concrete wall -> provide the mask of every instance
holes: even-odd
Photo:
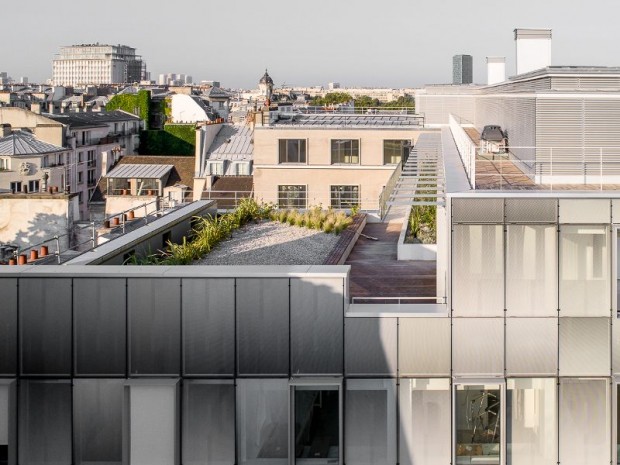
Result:
[[[144,216],[145,211],[142,206],[145,204],[149,204],[147,207],[147,215],[157,210],[156,204],[154,202],[157,198],[157,196],[132,196],[128,195],[124,196],[118,196],[108,195],[106,198],[106,203],[105,212],[106,216],[110,216],[135,208],[135,216],[140,217]]]
[[[205,121],[209,119],[203,108],[198,104],[195,101],[190,95],[176,94],[171,96],[171,113],[172,123],[191,123]]]
[[[77,214],[77,196],[34,194],[24,195],[12,195],[0,196],[0,242],[15,244],[21,247],[26,247],[40,242],[50,237],[69,233]]]

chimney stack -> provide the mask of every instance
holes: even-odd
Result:
[[[12,134],[12,127],[10,124],[6,124],[6,123],[1,125],[2,133],[2,137],[6,137]]]
[[[551,43],[552,33],[551,29],[537,29],[519,28],[514,30],[516,49],[516,73],[517,75],[540,69],[545,68],[551,65]]]
[[[506,57],[486,57],[487,65],[487,84],[491,85],[503,82],[506,80]]]

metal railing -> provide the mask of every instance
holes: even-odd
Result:
[[[475,164],[478,148],[471,139],[462,127],[461,123],[454,115],[450,114],[449,117],[449,126],[462,161],[471,187],[475,189],[476,183],[476,168]]]
[[[396,304],[401,305],[421,303],[427,303],[446,304],[448,299],[444,296],[428,296],[382,297],[371,297],[355,296],[351,298],[351,304],[377,303],[384,304]]]
[[[402,159],[398,164],[395,170],[386,184],[383,188],[379,196],[379,201],[380,217],[382,220],[384,219],[388,209],[388,202],[401,175],[403,167]]]
[[[415,108],[409,107],[357,107],[359,106],[354,107],[345,105],[337,105],[333,106],[318,106],[296,107],[282,107],[278,108],[278,112],[285,114],[297,113],[306,114],[332,114],[337,113],[363,115],[369,114],[384,115],[409,115],[423,117],[423,116],[415,112]]]

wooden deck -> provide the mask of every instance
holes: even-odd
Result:
[[[345,264],[351,265],[350,286],[351,297],[431,297],[436,296],[436,261],[397,261],[397,245],[401,223],[377,223],[367,224],[363,231],[365,235],[378,238],[378,242],[360,236]]]

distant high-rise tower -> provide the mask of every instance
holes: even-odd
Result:
[[[137,49],[123,45],[106,45],[97,43],[62,47],[57,58],[53,60],[53,85],[68,86],[94,84],[130,83],[142,81],[146,75],[146,65],[139,55],[135,55]]]
[[[473,59],[471,55],[455,55],[453,58],[453,84],[469,84],[473,83]]]

